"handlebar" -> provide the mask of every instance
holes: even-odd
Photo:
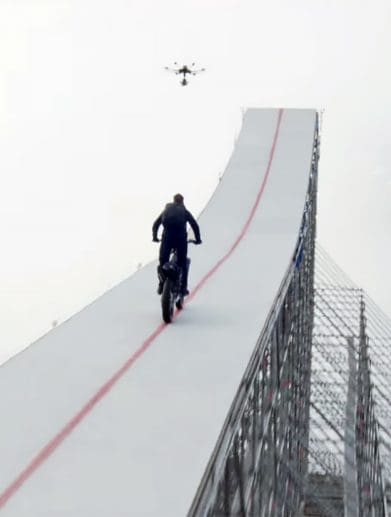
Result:
[[[189,239],[188,238],[187,243],[197,244],[195,245],[200,244],[203,242],[201,240],[200,242],[194,239]],[[155,239],[157,240],[154,240],[152,241],[158,243],[161,242],[161,239]]]

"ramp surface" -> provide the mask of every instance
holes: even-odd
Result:
[[[191,293],[184,309],[171,325],[162,325],[159,300],[156,294],[156,262],[148,265],[0,368],[0,409],[2,416],[0,431],[0,513],[12,517],[183,516],[188,511],[240,381],[294,251],[302,217],[311,163],[316,114],[313,110],[251,110],[245,114],[241,133],[231,159],[215,193],[199,219],[203,241],[203,246],[188,248],[192,261],[189,282]]]

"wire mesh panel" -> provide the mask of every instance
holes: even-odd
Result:
[[[314,322],[311,397],[310,452],[309,479],[316,474],[329,491],[329,498],[333,498],[331,483],[341,479],[341,491],[340,495],[341,513],[347,516],[380,516],[387,515],[386,493],[390,478],[390,428],[391,408],[387,385],[389,369],[384,366],[389,356],[391,340],[386,338],[390,335],[391,322],[378,310],[361,289],[357,288],[336,265],[322,248],[318,246],[316,256],[315,316]],[[321,466],[319,458],[328,458]]]

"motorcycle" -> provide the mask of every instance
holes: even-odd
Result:
[[[165,323],[171,323],[174,315],[175,307],[179,310],[183,310],[184,300],[184,295],[182,291],[182,283],[183,273],[182,269],[177,262],[177,253],[175,249],[172,249],[169,260],[160,268],[159,279],[163,285],[161,297],[162,316]],[[186,273],[187,275],[190,265],[190,259],[187,257],[187,269]],[[188,243],[196,243],[196,240],[189,240]]]

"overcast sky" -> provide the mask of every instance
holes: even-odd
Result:
[[[389,63],[391,47],[391,2],[384,0],[281,0],[272,2],[241,0],[138,1],[124,0],[0,0],[0,230],[2,251],[0,257],[0,361],[50,330],[53,320],[61,322],[153,258],[158,250],[151,242],[151,224],[173,192],[182,191],[188,208],[197,216],[210,197],[232,151],[240,127],[242,107],[303,107],[324,110],[319,186],[318,239],[356,284],[362,286],[383,310],[391,316],[391,297],[389,284],[391,204],[391,161],[388,142],[391,131],[391,76]],[[178,78],[162,69],[175,61],[207,67],[206,73],[193,78],[185,89],[179,85]]]

